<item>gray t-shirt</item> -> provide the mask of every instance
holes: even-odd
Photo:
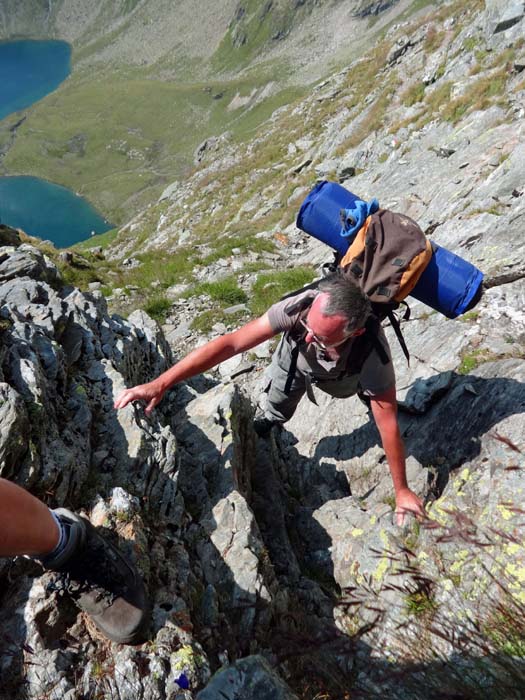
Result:
[[[345,371],[354,340],[352,337],[337,349],[339,357],[335,359],[329,356],[324,350],[313,342],[301,347],[297,361],[297,368],[302,372],[307,373],[319,382],[336,379]],[[364,394],[370,396],[378,395],[395,385],[395,377],[389,345],[382,329],[379,329],[378,337],[389,358],[389,363],[383,364],[375,349],[371,351],[364,363],[359,374],[359,390]],[[278,302],[270,307],[267,312],[271,327],[277,333],[303,330],[299,319],[305,319],[308,313],[309,305],[302,310],[295,310],[291,313],[286,312],[295,305],[301,307],[301,301],[313,298],[319,293],[316,289],[307,291]]]

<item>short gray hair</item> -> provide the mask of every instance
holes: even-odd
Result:
[[[322,279],[319,284],[319,291],[328,294],[328,300],[323,309],[323,314],[328,316],[341,315],[347,318],[347,330],[352,331],[364,327],[367,319],[372,310],[369,299],[363,292],[357,282],[353,277],[338,270]]]

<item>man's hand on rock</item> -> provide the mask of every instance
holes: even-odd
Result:
[[[395,522],[397,526],[402,526],[406,523],[406,518],[411,514],[415,515],[418,519],[426,517],[423,501],[412,491],[407,488],[399,491],[396,495]]]
[[[164,395],[164,390],[158,388],[153,381],[146,384],[138,385],[129,389],[124,390],[116,399],[114,403],[114,408],[117,409],[123,408],[131,402],[139,400],[147,402],[145,410],[146,415],[150,415],[153,410],[160,402]]]

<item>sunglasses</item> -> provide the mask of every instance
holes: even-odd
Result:
[[[329,344],[321,340],[312,330],[303,319],[299,319],[301,324],[312,337],[313,342],[321,348],[321,349],[326,350],[339,346],[345,342],[351,337],[359,334],[359,331],[353,331],[346,333],[344,337],[339,342]]]

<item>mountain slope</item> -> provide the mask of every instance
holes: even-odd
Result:
[[[291,35],[300,34],[307,48],[314,51],[328,44],[333,46],[334,17],[343,22],[354,43],[356,38],[353,28],[366,29],[366,22],[359,23],[359,19],[383,13],[397,4],[397,0],[378,2],[359,0],[343,3],[339,0],[277,0],[261,3],[254,0],[222,0],[218,2],[179,0],[122,0],[115,2],[96,0],[87,4],[78,0],[56,0],[48,3],[37,0],[4,0],[0,9],[0,37],[24,36],[61,38],[72,43],[79,59],[90,62],[114,62],[126,65],[153,65],[163,60],[185,67],[189,66],[203,76],[210,67],[202,60],[211,58],[220,47],[211,66],[214,76],[222,63],[235,72],[255,58],[267,55],[275,45],[286,46]],[[288,59],[292,61],[299,47],[295,44],[293,52],[288,50]]]
[[[522,700],[524,684],[525,550],[523,543],[525,359],[525,9],[521,3],[510,20],[505,3],[456,0],[427,15],[399,23],[367,54],[313,87],[306,96],[274,112],[243,145],[225,137],[206,141],[192,175],[171,183],[157,200],[120,229],[67,252],[40,243],[41,251],[1,226],[0,466],[2,475],[27,486],[51,505],[81,508],[136,561],[147,582],[153,612],[149,643],[134,648],[107,644],[57,592],[52,579],[26,558],[0,561],[2,592],[0,654],[3,666],[0,697],[162,700],[185,697],[308,700],[354,698],[405,700]],[[409,485],[426,500],[430,520],[394,525],[392,484],[377,431],[364,402],[332,399],[314,387],[318,406],[304,398],[292,420],[265,440],[254,435],[253,414],[266,383],[262,370],[272,350],[268,343],[172,389],[148,418],[139,406],[115,412],[112,403],[122,388],[149,381],[196,344],[221,334],[259,313],[287,289],[300,287],[331,256],[327,248],[295,229],[295,216],[303,198],[317,179],[326,177],[417,220],[431,240],[477,265],[485,274],[484,296],[473,310],[454,321],[411,299],[412,316],[402,327],[412,358],[408,366],[390,327],[385,328],[392,348]],[[162,329],[141,309],[145,307],[163,323]]]
[[[186,173],[197,145],[210,135],[218,135],[228,130],[241,139],[280,105],[286,104],[337,63],[359,54],[386,23],[411,4],[405,0],[387,11],[388,4],[328,2],[298,2],[291,0],[260,4],[169,2],[165,0],[111,3],[101,1],[88,4],[64,0],[49,4],[25,2],[15,3],[7,1],[0,16],[0,35],[11,36],[19,33],[31,36],[65,38],[73,43],[73,73],[59,89],[31,108],[0,123],[0,174],[32,174],[67,186],[87,197],[111,220],[119,224],[159,195],[166,183]],[[384,10],[381,20],[368,29],[367,9]]]

